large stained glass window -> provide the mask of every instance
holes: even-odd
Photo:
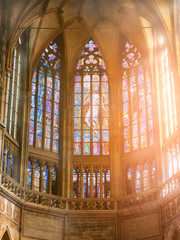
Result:
[[[164,140],[168,139],[177,129],[177,122],[176,105],[175,94],[174,79],[173,72],[171,72],[170,67],[169,61],[168,50],[166,47],[162,52],[161,61],[161,70],[162,68],[161,74],[162,72],[161,80],[161,84],[160,84],[162,91],[162,116],[163,124],[162,129]]]
[[[142,149],[151,145],[154,143],[153,136],[153,129],[152,106],[151,87],[150,78],[147,70],[142,60],[141,54],[140,54],[135,46],[131,43],[127,42],[125,46],[125,49],[122,55],[123,59],[122,67],[123,67],[122,85],[123,101],[123,120],[124,142],[124,152],[126,153],[131,151],[136,150]]]
[[[5,119],[5,128],[8,132],[10,134],[15,138],[17,138],[17,134],[18,116],[19,101],[20,91],[21,69],[21,42],[19,39],[19,41],[14,49],[13,54],[12,68],[12,72],[8,73],[7,82],[6,100]]]
[[[76,69],[76,74],[74,80],[74,155],[109,155],[109,85],[107,73],[105,64],[103,60],[100,52],[97,46],[93,40],[90,40],[85,46],[77,66]]]
[[[166,169],[166,173],[167,179],[171,177],[175,174],[180,170],[180,161],[179,148],[179,144],[177,140],[173,142],[166,148],[165,153]]]
[[[29,140],[29,144],[49,151],[58,152],[59,148],[59,133],[60,111],[60,85],[61,81],[62,61],[58,43],[59,43],[59,38],[52,41],[43,53],[33,75],[32,85],[31,108],[30,119]]]

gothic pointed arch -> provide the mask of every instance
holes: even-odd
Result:
[[[74,78],[74,155],[78,156],[79,155],[96,155],[94,156],[103,155],[109,155],[109,82],[106,67],[100,51],[97,45],[91,38],[86,45],[77,64],[75,77]]]

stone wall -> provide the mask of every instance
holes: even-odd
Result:
[[[100,215],[96,213],[96,214],[89,216],[91,217],[85,216],[83,217],[82,215],[78,217],[78,215],[77,215],[73,217],[68,217],[67,232],[67,239],[70,240],[114,240],[116,239],[115,234],[115,228],[116,224],[115,222],[115,218],[106,216],[104,218],[103,216],[99,217],[97,216]]]

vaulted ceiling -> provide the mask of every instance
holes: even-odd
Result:
[[[171,13],[170,8],[172,0],[84,0],[6,0],[7,17],[6,22],[9,30],[7,35],[11,48],[15,44],[18,38],[26,28],[29,28],[30,68],[34,68],[43,50],[52,39],[59,33],[63,31],[64,35],[65,43],[67,67],[67,72],[70,78],[72,73],[71,69],[74,69],[86,41],[92,36],[100,49],[107,66],[112,72],[115,66],[119,42],[120,33],[126,36],[129,40],[133,41],[140,50],[148,56],[148,51],[151,46],[152,34],[152,26],[168,32],[171,37]]]

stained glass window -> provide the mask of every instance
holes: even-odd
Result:
[[[90,40],[86,45],[81,55],[80,59],[76,68],[76,74],[74,80],[74,155],[109,155],[109,85],[107,73],[105,64],[103,60],[100,52],[97,46],[93,40]]]
[[[155,187],[156,185],[156,172],[155,161],[153,161],[151,167],[151,172],[152,180],[152,184],[151,182],[152,187]]]
[[[147,163],[144,164],[143,173],[143,187],[144,191],[148,190],[150,188],[149,175],[149,168]]]
[[[34,177],[34,189],[32,190],[39,191],[40,183],[40,168],[38,163],[35,164]]]
[[[59,148],[59,137],[60,115],[60,89],[62,70],[62,58],[59,47],[58,42],[59,44],[59,36],[57,39],[53,40],[45,50],[42,55],[33,75],[32,84],[31,108],[30,117],[29,140],[29,144],[39,148],[42,148],[49,151],[58,152]]]
[[[167,178],[169,178],[173,176],[175,174],[180,170],[180,160],[179,149],[179,145],[178,141],[175,141],[169,145],[165,151],[166,168],[166,174]]]
[[[176,103],[175,96],[174,77],[173,72],[171,72],[170,67],[169,61],[168,50],[166,47],[162,52],[161,61],[161,71],[162,75],[161,78],[161,83],[160,85],[162,89],[162,99],[161,97],[162,101],[161,100],[162,106],[162,114],[163,126],[162,124],[163,134],[164,140],[165,140],[174,133],[177,129],[177,122]]]
[[[131,194],[132,192],[132,172],[130,167],[129,166],[127,173],[127,178],[126,182],[127,180],[126,184],[126,188],[127,194]]]
[[[122,55],[123,59],[122,67],[123,67],[122,85],[123,105],[123,120],[124,142],[124,152],[126,153],[131,151],[141,149],[153,145],[154,141],[153,134],[153,128],[152,107],[151,84],[149,75],[147,70],[142,60],[141,54],[140,54],[135,46],[131,43],[127,42],[125,46],[125,50]]]
[[[140,168],[138,164],[135,172],[135,190],[137,193],[141,191],[141,181],[140,176],[141,178],[140,173]]]
[[[43,178],[44,185],[43,188],[43,192],[47,192],[48,190],[48,169],[46,165],[44,165]]]
[[[6,100],[5,119],[5,128],[8,132],[10,134],[15,138],[17,138],[17,133],[18,117],[19,101],[20,91],[21,71],[21,42],[19,41],[16,46],[13,52],[12,71],[11,73],[8,73],[7,81],[6,96]]]
[[[29,160],[28,162],[27,175],[27,188],[30,189],[31,189],[32,179],[32,164]]]
[[[56,194],[57,193],[56,184],[56,170],[54,166],[52,169],[52,194]]]

